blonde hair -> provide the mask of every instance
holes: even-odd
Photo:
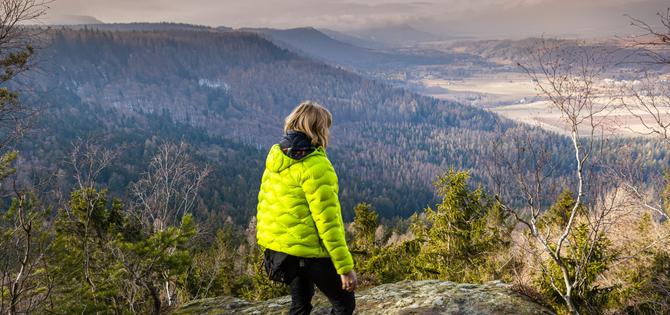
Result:
[[[285,119],[284,132],[286,133],[290,130],[301,132],[307,135],[313,145],[327,147],[329,140],[329,129],[332,124],[332,115],[324,106],[312,101],[304,101],[295,108]]]

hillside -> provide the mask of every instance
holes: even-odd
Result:
[[[39,128],[27,137],[22,148],[24,163],[45,175],[71,171],[64,161],[73,143],[80,138],[91,139],[107,147],[124,148],[120,160],[99,179],[118,196],[124,196],[127,184],[135,180],[160,142],[187,141],[200,162],[213,165],[214,171],[202,193],[199,209],[202,216],[233,217],[239,223],[246,222],[255,213],[256,197],[266,151],[280,137],[283,119],[301,100],[310,99],[325,104],[334,114],[333,138],[329,153],[340,178],[340,195],[346,220],[351,218],[353,205],[360,202],[371,202],[384,217],[407,216],[435,202],[432,180],[448,168],[469,169],[477,180],[484,185],[493,184],[486,168],[494,159],[490,139],[516,125],[489,112],[472,107],[422,96],[384,84],[297,54],[279,47],[255,33],[236,31],[229,32],[187,31],[110,32],[97,30],[65,30],[51,31],[52,42],[39,55],[42,70],[23,77],[19,84],[33,86],[29,100],[44,107]],[[570,170],[570,152],[565,138],[537,130],[535,142],[548,146],[559,164],[553,180],[560,183]],[[653,159],[667,159],[660,151]]]
[[[442,36],[439,36],[434,34],[419,30],[407,24],[392,24],[388,25],[371,27],[350,31],[349,34],[365,40],[380,42],[399,47],[424,42],[443,40]]]
[[[265,36],[282,47],[333,64],[346,66],[359,71],[365,71],[385,69],[389,67],[400,68],[416,65],[442,64],[465,58],[462,54],[445,54],[407,53],[391,50],[363,48],[349,42],[337,39],[311,27],[287,29],[256,28],[242,29],[244,31],[256,32]],[[364,45],[372,41],[360,40],[357,44]],[[338,37],[346,36],[342,34]]]
[[[380,49],[391,48],[388,44],[383,43],[364,39],[335,30],[324,28],[319,28],[318,30],[328,36],[338,41],[350,44],[356,46],[371,49]]]
[[[162,23],[104,23],[100,22],[98,23],[83,23],[75,25],[70,25],[66,26],[66,29],[79,30],[83,30],[87,29],[90,30],[113,31],[229,31],[233,29],[222,26],[214,29],[207,26],[179,23],[170,23],[166,22]]]
[[[251,32],[196,32],[186,31],[108,32],[89,30],[59,30],[51,33],[52,43],[40,53],[42,73],[23,78],[22,83],[35,86],[32,98],[46,106],[41,129],[28,138],[23,150],[30,163],[48,173],[64,167],[61,162],[75,139],[91,137],[108,146],[124,145],[126,151],[117,169],[106,173],[102,181],[123,193],[126,184],[137,177],[138,164],[145,162],[156,142],[187,140],[204,161],[211,161],[217,171],[205,191],[207,211],[232,216],[244,221],[255,212],[255,197],[266,149],[280,138],[283,118],[300,100],[313,99],[331,108],[334,116],[333,143],[329,153],[340,176],[341,196],[346,217],[354,204],[363,201],[371,202],[386,216],[405,216],[432,203],[434,196],[430,181],[447,167],[473,168],[479,163],[477,157],[486,155],[484,143],[498,125],[512,126],[493,115],[482,110],[420,96],[382,84],[301,56],[277,46]]]
[[[530,56],[531,52],[540,48],[544,45],[548,47],[560,46],[564,49],[571,50],[576,53],[581,49],[588,49],[593,55],[602,55],[605,62],[613,62],[615,67],[624,68],[629,67],[632,65],[649,62],[648,56],[643,53],[636,47],[632,46],[624,40],[602,39],[589,39],[583,40],[565,39],[543,38],[532,37],[528,38],[515,40],[508,39],[500,40],[483,40],[461,41],[450,43],[431,43],[427,44],[428,47],[437,48],[449,52],[458,52],[480,57],[485,60],[489,60],[516,65],[516,62],[528,62],[526,59]]]

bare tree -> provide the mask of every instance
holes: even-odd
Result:
[[[623,85],[620,100],[622,106],[632,117],[638,121],[641,126],[641,130],[636,130],[631,128],[631,130],[642,135],[650,135],[658,137],[666,144],[670,144],[670,78],[664,79],[658,74],[645,71],[640,78],[628,81]]]
[[[114,160],[118,158],[122,150],[118,148],[111,149],[96,143],[89,139],[79,139],[72,144],[72,149],[70,153],[68,163],[72,168],[74,178],[78,189],[94,188],[96,183],[103,171],[109,167]]]
[[[17,156],[16,152],[11,152],[10,145],[21,137],[33,112],[21,104],[18,92],[8,87],[18,74],[29,69],[34,51],[32,46],[34,32],[24,26],[45,14],[47,2],[31,0],[1,0],[0,5],[0,153],[0,189],[11,190],[9,197],[13,200],[8,210],[0,212],[0,313],[12,314],[33,312],[49,296],[50,286],[44,287],[45,283],[40,281],[40,270],[44,265],[45,239],[44,212],[31,191],[18,187],[15,177],[10,176],[14,173],[13,164]],[[5,185],[9,177],[13,179],[9,185]]]
[[[631,25],[641,31],[641,32],[627,39],[628,42],[634,47],[641,48],[643,52],[651,58],[651,63],[664,64],[670,64],[670,7],[663,12],[657,12],[658,22],[656,26],[637,18],[627,15],[631,22]]]
[[[0,4],[0,135],[0,149],[4,149],[22,135],[28,126],[29,118],[33,116],[36,111],[20,103],[18,93],[6,86],[18,75],[31,67],[34,53],[33,45],[39,32],[34,28],[29,28],[24,25],[30,23],[35,23],[37,19],[46,13],[47,5],[50,1],[36,0],[2,0]]]
[[[87,204],[87,210],[86,219],[83,223],[82,252],[84,257],[82,267],[84,277],[90,286],[92,291],[96,291],[97,286],[91,275],[91,253],[92,251],[91,236],[94,232],[92,218],[93,218],[92,211],[96,210],[95,203],[100,199],[102,192],[95,189],[96,182],[103,171],[109,167],[112,163],[120,154],[120,149],[109,149],[90,140],[84,140],[80,139],[72,144],[72,149],[67,162],[72,168],[73,175],[76,181],[77,189],[82,192]],[[67,204],[62,207],[66,212],[68,216],[72,217],[73,213]]]
[[[2,47],[2,51],[10,51],[23,49],[34,39],[35,33],[31,30],[24,27],[26,24],[39,22],[39,18],[45,15],[49,4],[53,1],[45,0],[5,0],[0,3],[0,47]]]
[[[666,144],[670,144],[670,85],[669,78],[664,78],[657,73],[645,70],[639,80],[633,80],[624,86],[621,101],[624,108],[635,118],[640,122],[644,129],[640,133],[659,136]],[[638,48],[642,54],[648,56],[649,62],[643,61],[639,64],[646,63],[658,65],[670,65],[670,7],[664,12],[657,12],[659,26],[652,25],[642,20],[629,16],[632,26],[638,29],[642,32],[625,39],[630,46]]]
[[[0,250],[2,254],[0,260],[0,291],[4,292],[0,298],[0,313],[14,314],[34,312],[49,297],[52,287],[45,274],[40,271],[46,263],[44,257],[47,245],[47,226],[45,222],[45,216],[47,212],[38,201],[33,193],[19,188],[14,181],[12,203],[7,212],[0,217]]]
[[[154,231],[160,231],[172,225],[179,223],[183,215],[190,212],[193,208],[197,199],[197,193],[210,171],[209,167],[199,168],[189,157],[186,143],[176,144],[163,144],[150,162],[149,169],[140,180],[131,185],[131,190],[136,200],[136,207],[146,226],[152,227]]]
[[[591,167],[602,143],[605,118],[611,109],[610,104],[597,102],[602,92],[600,78],[606,68],[604,62],[607,52],[595,50],[581,43],[573,44],[557,41],[542,40],[532,51],[529,64],[519,65],[535,85],[540,95],[546,99],[550,107],[559,113],[567,131],[572,149],[572,177],[566,184],[575,193],[573,205],[558,230],[542,228],[541,217],[548,209],[557,190],[550,182],[557,168],[555,159],[546,148],[542,147],[522,128],[509,135],[513,140],[504,146],[499,142],[497,155],[501,167],[510,170],[514,176],[503,181],[502,187],[511,188],[517,192],[500,194],[497,199],[503,206],[520,224],[526,228],[540,250],[536,253],[539,266],[548,279],[550,286],[562,297],[569,312],[577,315],[579,311],[574,299],[574,292],[585,284],[585,272],[596,245],[603,236],[605,218],[609,212],[608,207],[595,207],[595,202],[587,203],[585,199],[592,192],[587,185],[593,182]],[[579,249],[585,251],[581,261],[570,267],[565,252],[567,248],[579,248],[570,242],[581,208],[588,208],[591,213],[583,219],[590,229],[587,244]],[[524,207],[515,207],[500,198],[500,196],[515,196],[523,201]],[[550,271],[552,265],[560,269],[560,277],[556,278]],[[595,196],[590,196],[593,202]]]
[[[165,144],[159,147],[158,151],[151,161],[148,170],[139,181],[131,185],[131,189],[136,201],[136,208],[144,226],[151,228],[156,233],[178,224],[184,215],[191,212],[198,198],[198,193],[210,171],[208,166],[202,168],[190,160],[186,143],[176,144]],[[164,288],[167,298],[167,304],[172,306],[174,289],[174,283],[171,282],[168,274],[164,273]]]
[[[652,164],[651,166],[644,165],[643,161],[635,161],[632,157],[635,155],[631,148],[623,147],[618,150],[620,158],[616,162],[606,166],[603,170],[609,178],[614,178],[621,186],[623,190],[627,193],[627,197],[631,207],[639,207],[648,211],[660,221],[669,220],[668,211],[668,206],[665,198],[667,198],[667,191],[664,193],[667,188],[669,178],[667,171],[657,169],[657,165]]]
[[[666,145],[670,145],[670,77],[665,77],[660,73],[651,69],[643,69],[640,76],[624,83],[621,88],[620,104],[642,127],[633,131],[643,135],[655,136]],[[639,48],[643,55],[650,57],[650,62],[640,61],[637,66],[670,66],[670,7],[664,12],[657,13],[659,23],[655,26],[644,21],[630,16],[631,25],[641,31],[640,33],[625,39],[632,47]],[[662,192],[664,188],[658,185],[664,186],[670,183],[663,183],[669,179],[657,178],[649,181],[644,185],[638,173],[639,165],[635,165],[631,168],[623,168],[617,172],[627,191],[642,206],[663,218],[668,219],[667,208],[664,204]]]

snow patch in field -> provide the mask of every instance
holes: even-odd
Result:
[[[205,87],[213,89],[225,89],[223,90],[228,91],[230,90],[230,86],[225,82],[221,80],[220,80],[199,79],[198,83],[200,87]]]

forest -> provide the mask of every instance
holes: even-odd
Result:
[[[98,313],[102,314],[167,313],[189,300],[230,294],[256,300],[287,294],[287,288],[270,282],[260,268],[262,249],[255,244],[255,205],[266,150],[280,138],[283,118],[300,100],[311,99],[325,104],[334,114],[333,141],[328,155],[338,173],[342,206],[350,246],[364,286],[410,279],[437,279],[475,283],[498,280],[514,284],[516,290],[561,313],[606,314],[622,313],[661,314],[670,312],[670,265],[667,218],[670,210],[670,180],[666,115],[647,121],[651,138],[601,138],[592,100],[603,91],[593,84],[602,66],[593,62],[592,50],[565,54],[559,44],[548,42],[523,68],[541,91],[564,116],[571,132],[569,137],[509,121],[477,108],[421,96],[285,50],[254,33],[227,30],[215,32],[184,28],[145,31],[23,28],[16,23],[0,24],[0,176],[3,199],[0,225],[0,313]],[[670,99],[667,90],[657,86],[650,90],[633,90],[641,96],[623,103],[634,112],[651,108]],[[12,0],[15,22],[29,21],[44,14],[45,7],[31,0]],[[650,44],[665,43],[663,32],[650,28]],[[670,64],[661,53],[657,62]]]

